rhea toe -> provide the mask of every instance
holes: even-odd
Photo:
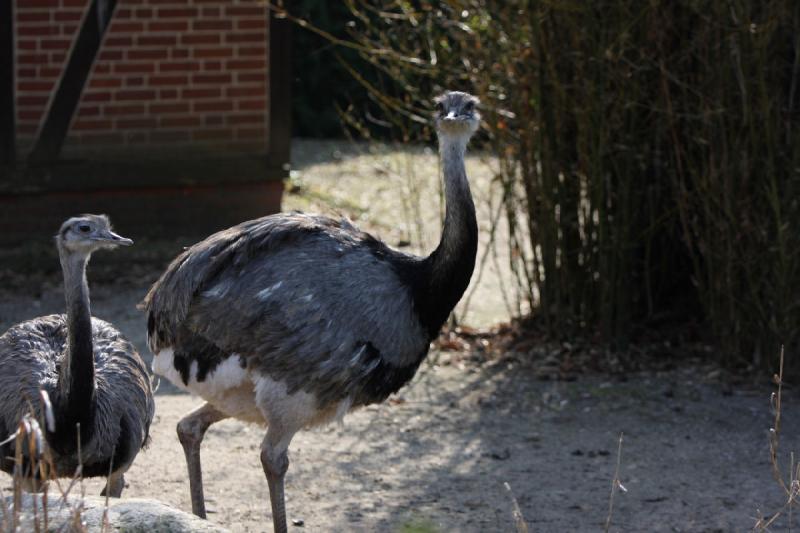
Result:
[[[55,238],[63,273],[66,313],[38,317],[13,326],[0,337],[0,434],[4,437],[14,433],[21,419],[30,412],[38,420],[45,421],[44,434],[53,468],[45,474],[47,478],[82,476],[109,476],[103,494],[119,497],[124,487],[124,474],[147,441],[154,410],[150,376],[144,363],[131,343],[109,323],[91,316],[86,270],[91,255],[98,250],[131,245],[132,241],[114,233],[107,216],[86,214],[65,221]],[[41,478],[42,471],[33,469],[28,446],[21,450],[23,462],[21,475],[27,487],[37,491],[46,480]],[[15,471],[15,439],[0,444],[0,468],[9,474]],[[51,417],[47,412],[47,397],[52,405]]]
[[[268,484],[275,532],[287,531],[283,480],[289,465],[288,449],[294,435],[300,430],[339,418],[354,408],[383,401],[412,378],[448,316],[468,286],[474,268],[478,239],[475,210],[464,165],[466,146],[479,124],[476,98],[463,92],[447,92],[436,99],[435,122],[445,180],[446,214],[440,243],[429,256],[420,257],[397,251],[346,221],[298,213],[273,215],[243,223],[210,236],[176,257],[142,302],[147,314],[149,348],[154,352],[153,371],[201,397],[207,402],[181,420],[176,429],[187,461],[193,513],[202,517],[206,514],[200,456],[200,444],[209,425],[229,417],[267,425],[259,455]]]

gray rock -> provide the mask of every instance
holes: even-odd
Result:
[[[42,495],[24,493],[21,500],[18,532],[32,532],[37,530],[36,525],[38,521],[40,531],[50,533],[72,532],[177,533],[226,533],[227,530],[193,515],[173,508],[156,500],[135,498],[109,499],[106,519],[106,498],[97,496],[87,496],[82,499],[78,496],[70,495],[67,499],[57,498],[51,493],[48,498],[48,528],[44,529],[44,515],[42,509]],[[0,530],[11,531],[10,525],[13,515],[13,497],[6,497],[0,511]],[[34,505],[37,518],[34,518]],[[80,514],[80,522],[76,517]]]

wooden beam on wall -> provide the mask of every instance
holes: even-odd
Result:
[[[92,0],[85,16],[50,105],[38,138],[29,157],[31,163],[50,163],[58,157],[66,137],[72,117],[79,103],[83,88],[90,73],[94,60],[101,45],[103,36],[111,20],[117,4],[117,0]]]
[[[270,15],[269,38],[269,110],[269,159],[274,164],[279,164],[287,169],[290,159],[291,127],[291,21],[286,18],[279,18],[273,10]]]
[[[16,146],[15,103],[15,78],[14,73],[15,63],[14,16],[14,0],[2,0],[0,4],[0,167],[13,165],[15,161]]]

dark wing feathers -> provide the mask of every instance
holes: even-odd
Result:
[[[181,332],[190,331],[230,353],[239,353],[250,367],[289,384],[289,388],[313,391],[323,401],[352,396],[363,404],[388,394],[410,379],[428,349],[428,338],[414,311],[411,291],[394,269],[395,259],[407,265],[420,260],[392,251],[347,223],[317,216],[284,214],[248,222],[209,237],[177,258],[143,301],[148,313],[150,344],[154,351],[180,343]]]
[[[269,249],[293,238],[292,225],[276,223],[270,216],[243,223],[215,234],[188,249],[173,260],[163,275],[151,288],[141,305],[148,312],[148,328],[150,347],[156,353],[164,346],[171,346],[174,341],[172,336],[186,318],[191,301],[200,288],[225,268],[243,265],[258,252],[268,253]],[[299,219],[294,227],[311,227],[307,221]]]

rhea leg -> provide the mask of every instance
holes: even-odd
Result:
[[[283,428],[278,424],[271,424],[262,443],[261,452],[261,461],[268,483],[273,519],[274,533],[287,533],[287,524],[285,508],[284,485],[284,477],[289,465],[288,452],[288,446],[295,432]]]
[[[105,495],[116,498],[120,498],[125,484],[124,477],[124,472],[119,472],[113,472],[107,479],[106,487],[101,491],[101,496],[107,496]]]
[[[203,489],[200,456],[200,447],[205,433],[212,424],[228,417],[227,415],[218,410],[209,403],[205,403],[200,407],[192,411],[181,419],[177,426],[178,437],[184,449],[188,470],[193,513],[202,518],[206,518],[206,513]]]

